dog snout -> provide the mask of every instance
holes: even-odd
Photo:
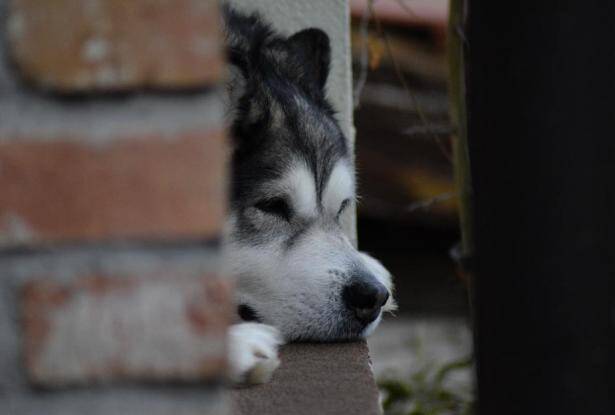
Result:
[[[353,311],[358,320],[365,324],[369,324],[377,318],[383,305],[385,304],[389,297],[389,293],[385,286],[374,279],[376,278],[358,278],[351,281],[348,285],[344,287],[342,296],[345,303],[348,308]]]

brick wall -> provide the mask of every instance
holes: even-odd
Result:
[[[225,365],[225,333],[231,314],[229,281],[219,274],[218,244],[225,211],[226,142],[218,91],[224,74],[218,7],[216,0],[97,0],[0,0],[0,414],[181,414],[226,413],[221,387]]]

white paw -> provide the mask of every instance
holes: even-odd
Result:
[[[280,363],[278,356],[278,347],[283,343],[282,337],[277,329],[271,326],[259,323],[241,323],[229,327],[229,350],[230,380],[236,384],[258,384],[268,382]]]

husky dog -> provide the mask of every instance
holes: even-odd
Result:
[[[257,14],[245,15],[225,8],[228,54],[234,74],[229,85],[233,143],[230,213],[224,235],[224,260],[229,272],[237,277],[237,297],[238,315],[244,321],[230,328],[230,355],[231,377],[234,382],[258,383],[267,381],[278,365],[277,346],[287,341],[333,341],[357,339],[370,334],[380,321],[382,312],[394,308],[390,275],[379,262],[354,248],[340,225],[340,218],[355,204],[355,175],[347,141],[326,98],[325,87],[330,65],[329,37],[319,28],[304,29],[287,38],[276,33]]]

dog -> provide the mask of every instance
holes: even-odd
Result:
[[[288,37],[275,32],[258,14],[245,15],[225,5],[224,12],[228,58],[232,74],[227,88],[231,135],[233,140],[230,194],[230,211],[223,236],[223,253],[226,272],[237,277],[236,294],[238,316],[243,321],[231,326],[229,334],[229,360],[231,380],[237,384],[253,384],[267,382],[279,364],[277,349],[284,342],[303,341],[327,342],[359,339],[369,335],[379,323],[383,312],[394,310],[391,275],[378,261],[356,249],[344,233],[339,220],[355,205],[355,174],[352,155],[326,95],[325,86],[329,72],[331,51],[329,38],[325,32],[316,28],[302,30]]]

